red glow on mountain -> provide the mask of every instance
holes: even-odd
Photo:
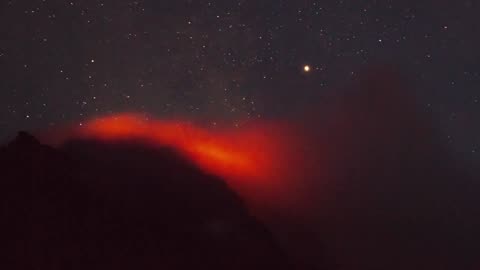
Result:
[[[205,171],[231,181],[270,181],[286,174],[288,165],[285,158],[289,155],[286,150],[287,136],[283,131],[279,133],[279,126],[263,123],[255,127],[227,130],[210,130],[196,126],[190,123],[178,121],[168,121],[147,119],[143,116],[131,114],[113,116],[95,119],[84,124],[76,130],[74,136],[82,138],[90,138],[109,141],[132,140],[141,140],[151,145],[172,147]]]

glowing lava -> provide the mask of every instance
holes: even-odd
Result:
[[[278,132],[276,128],[271,125],[263,124],[254,128],[214,131],[203,129],[186,122],[174,121],[147,120],[144,116],[133,114],[124,114],[115,116],[96,119],[84,124],[76,130],[74,136],[82,138],[92,138],[102,140],[140,140],[153,145],[172,147],[206,171],[229,180],[260,180],[265,181],[284,175],[287,167],[283,159],[286,155],[284,145],[285,135]]]

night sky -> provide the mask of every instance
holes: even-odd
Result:
[[[214,127],[218,122],[236,127],[256,118],[282,118],[319,103],[322,98],[341,89],[373,65],[385,64],[397,66],[410,80],[406,83],[416,94],[421,105],[441,128],[443,137],[454,149],[470,157],[478,157],[480,149],[480,50],[479,2],[463,0],[377,1],[373,0],[355,1],[227,1],[92,0],[72,1],[48,0],[5,0],[0,2],[0,138],[13,134],[20,129],[37,129],[69,123],[79,123],[93,117],[123,112],[144,112],[159,118],[189,118]]]

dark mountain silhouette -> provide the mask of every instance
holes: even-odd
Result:
[[[1,221],[2,269],[233,269],[288,269],[288,261],[267,230],[248,213],[241,200],[220,180],[201,171],[170,150],[142,146],[142,142],[102,143],[91,141],[72,141],[58,149],[43,145],[28,133],[20,132],[14,141],[0,149],[0,217]]]

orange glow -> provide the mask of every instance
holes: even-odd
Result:
[[[174,121],[147,120],[144,116],[133,114],[124,114],[115,116],[100,118],[85,123],[74,132],[74,137],[89,138],[112,141],[117,140],[140,140],[152,145],[172,147],[192,161],[205,171],[231,181],[238,181],[253,180],[257,182],[266,181],[285,175],[287,166],[284,158],[287,154],[284,141],[287,136],[278,132],[270,125],[261,125],[261,127],[230,130],[213,131],[198,127],[186,122]]]

